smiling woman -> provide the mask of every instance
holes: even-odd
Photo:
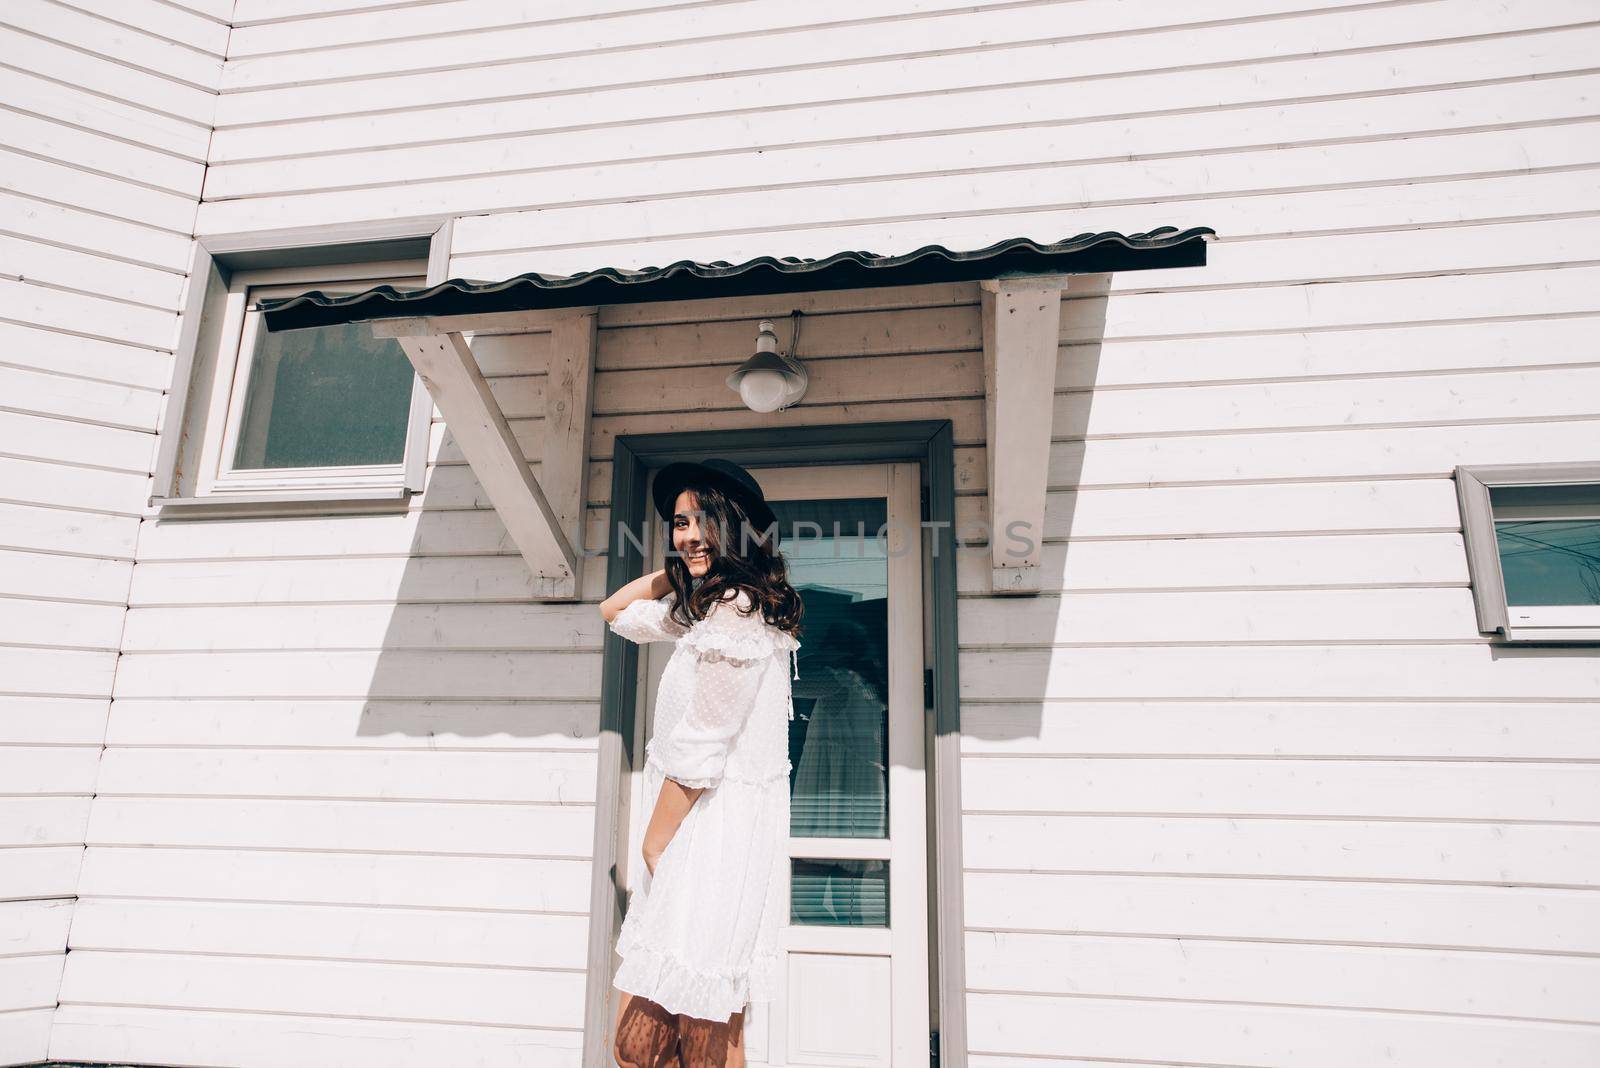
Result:
[[[790,821],[788,725],[794,710],[785,656],[796,652],[801,604],[772,541],[759,541],[747,556],[728,548],[751,543],[724,537],[719,528],[771,517],[751,476],[731,464],[715,460],[712,465],[675,465],[657,474],[657,501],[673,537],[668,566],[634,580],[600,606],[610,628],[631,642],[676,641],[661,680],[655,712],[656,731],[646,747],[645,794],[651,813],[642,848],[647,873],[631,898],[615,950],[624,959],[613,981],[620,992],[613,1052],[622,1066],[666,1063],[742,1065],[744,1010],[748,1002],[772,1000],[775,984],[786,840]]]

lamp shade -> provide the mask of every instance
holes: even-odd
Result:
[[[792,357],[776,352],[776,338],[771,322],[763,320],[760,325],[756,352],[726,377],[725,382],[729,388],[738,392],[746,406],[756,412],[772,412],[791,405],[803,395],[808,385],[809,375],[803,365]]]

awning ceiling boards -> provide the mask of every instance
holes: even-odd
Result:
[[[360,293],[330,296],[317,290],[294,297],[259,301],[269,331],[383,319],[467,315],[634,303],[968,281],[1018,275],[1094,273],[1204,265],[1206,240],[1215,234],[1214,229],[1162,227],[1141,234],[1087,233],[1046,245],[1019,236],[973,251],[954,251],[932,244],[895,257],[849,250],[821,259],[759,257],[742,263],[678,261],[667,266],[628,270],[606,267],[568,277],[528,273],[490,284],[451,280],[420,290],[398,290],[386,284]]]

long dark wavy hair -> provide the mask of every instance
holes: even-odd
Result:
[[[803,600],[788,580],[787,562],[778,550],[778,532],[758,529],[738,499],[730,496],[715,485],[690,481],[683,486],[697,497],[701,538],[710,554],[710,568],[697,583],[683,555],[674,548],[675,517],[665,521],[666,575],[675,594],[671,617],[685,627],[705,618],[714,603],[727,597],[730,590],[746,589],[766,621],[799,639],[804,611]]]

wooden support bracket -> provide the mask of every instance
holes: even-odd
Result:
[[[574,599],[579,595],[580,559],[564,529],[581,529],[581,507],[574,527],[567,528],[531,470],[465,339],[457,331],[428,336],[404,336],[397,339],[422,379],[461,450],[500,517],[510,537],[527,562],[536,580],[536,597],[548,600]],[[559,462],[570,467],[572,450],[568,443]],[[587,387],[585,383],[583,424],[587,424]]]
[[[552,325],[546,392],[546,420],[539,478],[560,526],[574,546],[582,547],[585,538],[588,496],[588,454],[593,378],[598,336],[598,316],[596,310],[584,315],[560,319]],[[576,579],[581,583],[584,557],[579,553]]]
[[[984,353],[985,411],[992,588],[996,594],[1038,593],[1042,585],[1041,569],[1056,366],[1060,331],[1060,299],[1070,276],[1054,275],[980,280]]]

